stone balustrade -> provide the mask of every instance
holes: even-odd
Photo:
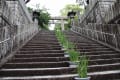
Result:
[[[120,25],[118,24],[100,24],[90,23],[87,25],[81,24],[81,26],[77,27],[73,27],[72,29],[77,32],[92,39],[99,41],[103,41],[101,42],[106,43],[116,48],[120,49],[120,42],[119,44],[120,38]]]
[[[108,23],[118,23],[118,22],[120,15],[120,4],[119,0],[118,0],[113,4],[115,5],[111,5],[108,10],[105,16],[105,22]]]
[[[87,6],[84,13],[80,19],[80,23],[85,23],[83,24],[92,23],[106,23],[107,19],[106,21],[106,17],[109,17],[110,15],[109,16],[106,14],[110,13],[109,10],[110,6],[115,5],[113,4],[117,1],[115,0],[95,0],[94,3],[91,4]]]
[[[32,19],[32,18],[29,13],[27,9],[23,0],[13,1],[1,0],[0,3],[1,1],[0,10],[0,62],[3,62],[4,62],[5,58],[9,57],[12,54],[10,53],[14,53],[17,50],[23,45],[30,39],[39,31],[38,28],[38,24],[33,22]],[[2,63],[0,63],[1,66]]]

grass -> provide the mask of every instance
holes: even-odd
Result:
[[[88,60],[86,56],[87,55],[84,55],[80,57],[77,69],[79,77],[82,78],[86,78],[87,76],[87,70],[88,64]]]
[[[69,49],[68,52],[70,56],[70,61],[75,62],[79,61],[79,53],[73,49]]]

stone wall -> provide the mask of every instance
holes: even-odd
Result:
[[[109,9],[112,5],[115,5],[113,4],[117,1],[115,0],[90,0],[90,4],[86,7],[85,11],[80,20],[81,20],[80,23],[85,23],[83,24],[92,23],[105,23],[105,17],[107,14],[105,13],[108,13]]]

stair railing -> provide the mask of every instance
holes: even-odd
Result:
[[[119,26],[120,26],[119,24],[100,24],[90,23],[87,25],[81,24],[81,26],[79,27],[75,26],[71,29],[74,31],[80,33],[80,34],[90,38],[94,40],[102,42],[111,46],[115,48],[120,50],[120,42],[119,44],[120,38],[120,30]]]
[[[21,0],[20,1],[19,3],[19,0],[14,2],[15,1],[11,1],[3,0],[1,1],[3,5],[0,5],[1,6],[0,9],[0,13],[1,11],[0,16],[0,66],[4,64],[7,60],[8,58],[12,57],[13,54],[18,50],[29,40],[39,31],[38,26],[38,24],[33,22],[32,19],[32,18],[29,13],[26,7],[25,8],[25,3]]]

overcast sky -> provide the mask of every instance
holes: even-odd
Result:
[[[60,9],[61,11],[62,7],[63,9],[66,4],[75,4],[76,0],[32,0],[26,5],[32,7],[33,9],[36,4],[40,4],[40,7],[44,7],[48,9],[48,11],[51,15],[52,16],[59,16],[60,14]]]

